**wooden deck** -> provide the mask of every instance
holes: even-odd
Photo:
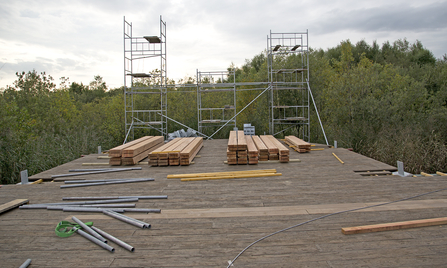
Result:
[[[301,154],[291,150],[289,159],[300,159],[300,162],[278,163],[261,162],[257,165],[224,165],[228,140],[206,140],[193,165],[185,166],[151,167],[147,165],[137,165],[143,169],[139,170],[75,177],[79,179],[142,178],[153,177],[156,181],[77,188],[60,189],[61,182],[48,182],[32,185],[3,185],[0,189],[0,205],[16,199],[29,199],[30,204],[54,202],[62,202],[62,197],[84,196],[168,195],[168,199],[152,200],[139,200],[136,208],[160,208],[161,214],[125,214],[152,224],[151,229],[140,229],[99,213],[72,213],[59,211],[14,209],[0,214],[0,267],[18,267],[28,258],[33,259],[30,267],[227,267],[230,260],[251,243],[268,234],[327,214],[400,199],[440,189],[447,188],[447,177],[363,176],[353,171],[382,170],[395,168],[344,149],[328,149]],[[328,217],[289,230],[270,237],[252,246],[235,261],[235,267],[447,267],[447,226],[435,226],[383,232],[349,235],[343,235],[340,228],[393,222],[444,217],[447,213],[447,191],[442,191],[411,200]],[[72,215],[83,221],[93,221],[95,226],[117,237],[135,247],[135,252],[130,252],[114,244],[115,252],[111,253],[75,234],[67,239],[55,235],[54,228],[61,220],[71,220]],[[283,176],[273,177],[183,182],[178,179],[166,179],[168,174],[228,171],[255,169],[276,169]],[[30,177],[30,180],[50,179],[52,175],[68,173],[68,169],[97,168],[102,166],[82,166],[82,163],[108,163],[108,159],[97,159],[97,155],[90,155]],[[335,154],[346,164],[341,164],[331,153]]]

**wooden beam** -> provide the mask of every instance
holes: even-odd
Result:
[[[0,214],[1,214],[7,211],[15,208],[20,206],[21,205],[29,203],[29,200],[27,199],[16,199],[14,200],[9,202],[2,205],[0,205]]]
[[[433,175],[423,172],[421,172],[421,175],[427,177],[432,177]]]
[[[227,176],[209,177],[189,178],[181,179],[181,181],[196,181],[207,180],[226,179],[244,178],[261,177],[280,176],[283,174],[281,173],[261,173],[257,174],[247,174],[233,175]]]
[[[419,220],[407,221],[403,222],[387,223],[372,225],[361,226],[353,227],[342,228],[342,233],[347,235],[350,234],[355,234],[385,231],[403,229],[421,227],[434,226],[439,225],[443,225],[447,224],[447,217],[442,218],[425,219]]]
[[[261,170],[254,170],[236,171],[222,172],[202,173],[179,174],[167,175],[168,180],[169,179],[188,178],[203,177],[218,176],[236,174],[241,174],[248,173],[246,174],[261,173],[276,173],[276,169],[263,169]]]
[[[344,163],[335,153],[332,153],[333,156],[339,161],[340,161],[341,164],[345,164]]]
[[[437,171],[436,174],[440,176],[447,176],[447,174],[442,172]]]

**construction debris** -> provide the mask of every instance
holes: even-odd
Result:
[[[188,128],[186,132],[182,129],[177,131],[175,131],[172,133],[168,133],[168,139],[166,140],[170,141],[176,138],[193,137],[198,137],[197,135],[197,131],[194,130],[190,128]]]

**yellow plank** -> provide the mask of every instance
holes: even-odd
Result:
[[[251,174],[231,175],[227,176],[211,177],[207,177],[189,178],[181,179],[181,181],[198,181],[207,180],[226,179],[245,178],[261,177],[280,176],[283,174],[281,173],[260,173],[258,174]]]
[[[181,178],[187,178],[204,177],[217,176],[221,176],[226,174],[245,173],[276,173],[276,169],[264,169],[260,170],[254,170],[236,171],[222,172],[204,173],[200,173],[180,174],[176,174],[168,175],[167,177],[168,179]]]
[[[335,153],[332,153],[333,156],[339,161],[340,161],[341,164],[345,164],[344,163]]]
[[[4,212],[12,209],[24,204],[29,203],[29,200],[27,199],[16,199],[14,200],[9,202],[2,205],[0,205],[0,214]]]
[[[311,151],[321,151],[325,149],[323,148],[318,148],[314,149],[311,149]]]
[[[426,219],[401,222],[389,223],[362,226],[342,228],[342,234],[355,234],[385,231],[403,229],[421,227],[423,227],[447,224],[447,216],[442,218]]]
[[[442,172],[437,171],[436,174],[442,176],[447,176],[447,174]]]
[[[421,172],[421,175],[427,177],[432,177],[433,175],[423,172]]]
[[[43,182],[43,179],[38,179],[40,180],[37,180],[29,184],[39,184]]]

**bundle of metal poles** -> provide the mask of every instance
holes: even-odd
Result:
[[[54,179],[57,178],[65,177],[78,176],[95,174],[107,173],[114,172],[128,171],[133,170],[140,170],[143,168],[139,167],[136,167],[132,168],[113,168],[99,169],[95,169],[92,171],[88,169],[78,170],[75,171],[82,171],[77,173],[61,174],[57,175],[53,175],[50,177]]]
[[[62,185],[60,187],[61,189],[66,188],[83,187],[94,186],[103,185],[114,184],[133,183],[137,182],[154,181],[154,179],[152,178],[136,178],[134,179],[124,179],[94,180],[89,180],[79,181],[73,182],[75,181],[70,181],[70,183],[76,183],[78,184],[74,184]]]
[[[100,200],[88,201],[66,202],[23,205],[18,208],[23,209],[38,209],[57,210],[61,210],[65,212],[102,212],[106,210],[123,213],[126,212],[153,213],[159,213],[162,211],[159,209],[139,208],[135,208],[136,204],[135,203],[129,204],[120,204],[127,202],[138,202],[139,198],[149,198],[152,196],[144,196],[136,197],[126,196],[130,198],[121,198]],[[155,196],[158,198],[164,197],[166,196]],[[92,197],[95,199],[99,199],[101,197]]]
[[[80,227],[73,227],[73,230],[80,235],[94,243],[111,252],[114,252],[115,250],[113,247],[107,244],[109,240],[122,247],[129,251],[134,252],[135,248],[132,246],[111,235],[104,231],[94,226],[90,227],[80,220],[73,216],[72,220],[77,223]]]

